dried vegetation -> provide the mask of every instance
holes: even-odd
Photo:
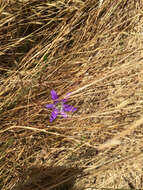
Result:
[[[97,189],[106,188],[118,188],[139,189],[143,188],[143,150],[142,146],[143,142],[143,50],[142,46],[143,40],[142,0],[106,0],[102,1],[96,0],[44,0],[40,1],[36,0],[6,0],[0,2],[0,154],[0,182],[2,190],[7,190],[15,188],[31,190],[50,189],[68,189],[76,187],[82,187],[89,190],[92,187]],[[55,89],[62,99],[68,92],[71,92],[70,103],[79,109],[67,119],[58,118],[55,122],[49,124],[49,116],[50,112],[45,109],[45,104],[50,103],[50,89]],[[33,171],[32,167],[36,168],[34,172],[41,175],[38,179],[31,176],[29,171]],[[21,183],[25,184],[22,188]]]

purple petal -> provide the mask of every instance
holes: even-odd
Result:
[[[47,109],[51,108],[50,109],[54,108],[54,104],[46,104],[45,108],[46,107]]]
[[[66,103],[67,101],[66,97],[65,99],[61,100],[62,103]]]
[[[53,122],[54,118],[55,120],[58,114],[59,113],[57,109],[54,109],[51,114],[50,118],[50,122]]]
[[[67,118],[67,114],[63,111],[60,112],[63,117],[66,118]]]
[[[57,100],[59,98],[55,90],[51,90],[51,96],[53,100]]]
[[[63,109],[65,112],[69,112],[72,111],[73,112],[77,110],[78,109],[72,106],[67,104],[63,104]]]

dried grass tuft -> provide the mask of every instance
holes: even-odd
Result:
[[[45,0],[41,1],[35,0],[6,0],[0,2],[0,110],[0,171],[1,177],[0,182],[2,190],[12,189],[26,172],[30,168],[34,166],[43,167],[58,167],[69,168],[75,168],[82,169],[83,173],[78,176],[75,185],[84,187],[103,188],[143,188],[142,161],[142,154],[143,132],[142,128],[143,102],[143,90],[142,86],[143,78],[143,67],[142,58],[143,52],[142,45],[143,39],[142,0],[120,0],[116,1],[108,0],[101,1],[95,0],[76,0],[72,1],[66,0]],[[54,123],[49,123],[49,116],[50,112],[45,109],[44,105],[51,102],[50,93],[50,89],[55,89],[62,99],[69,91],[71,94],[69,102],[79,110],[67,119],[58,118]],[[50,188],[54,187],[52,183]]]

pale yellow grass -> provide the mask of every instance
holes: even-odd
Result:
[[[143,168],[142,164],[143,158],[142,148],[143,140],[143,86],[143,50],[142,46],[143,40],[142,1],[122,0],[115,1],[109,0],[100,1],[96,0],[76,1],[68,1],[64,0],[54,1],[47,0],[43,1],[34,0],[21,1],[0,1],[0,39],[1,43],[0,50],[0,153],[0,181],[2,190],[18,188],[40,189],[88,189],[92,187],[97,189],[106,188],[116,188],[139,189],[143,188]],[[49,123],[50,110],[45,110],[45,104],[51,103],[50,90],[55,89],[62,100],[70,92],[69,104],[78,108],[77,112],[69,115],[68,120],[58,117],[53,123]],[[30,173],[33,169],[37,173],[37,177]]]

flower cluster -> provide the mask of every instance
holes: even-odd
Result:
[[[55,120],[58,115],[60,115],[64,117],[65,118],[69,117],[68,116],[66,112],[71,112],[69,111],[73,112],[77,110],[78,109],[70,105],[66,104],[67,100],[68,97],[64,99],[60,100],[59,99],[59,98],[56,92],[54,91],[56,90],[51,90],[51,95],[53,102],[53,104],[48,104],[45,106],[48,110],[49,108],[53,110],[52,111],[50,118],[50,122],[54,122],[52,121]]]

